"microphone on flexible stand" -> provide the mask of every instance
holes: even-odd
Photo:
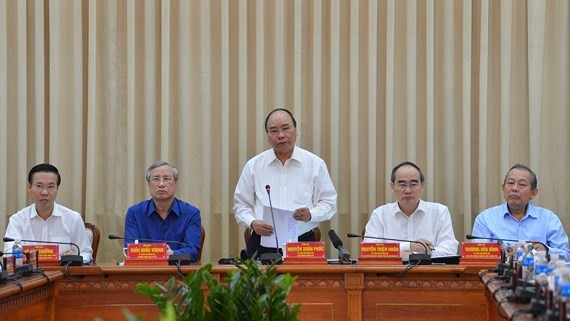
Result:
[[[407,242],[420,244],[424,247],[425,253],[411,253],[408,260],[410,264],[429,265],[431,264],[431,256],[428,252],[428,248],[424,243],[417,241],[413,240],[399,239],[391,238],[377,237],[365,235],[361,235],[353,233],[349,233],[346,235],[350,238],[367,238],[383,240],[402,242]]]
[[[476,239],[493,240],[501,242],[505,241],[512,242],[519,242],[520,240],[509,239],[503,238],[496,238],[486,237],[476,236],[469,234],[465,237],[469,240]],[[539,241],[525,241],[527,240],[523,241],[526,243],[539,244],[543,246],[546,250],[546,258],[548,261],[550,260],[549,247],[545,244]]]
[[[501,253],[501,259],[499,263],[497,263],[496,268],[495,270],[491,270],[491,272],[497,272],[499,278],[502,278],[505,270],[509,266],[507,262],[506,261],[507,259],[506,254],[504,250],[502,250]],[[504,241],[517,242],[519,242],[515,240],[505,239],[495,238],[491,238],[475,236],[468,234],[467,236],[466,234],[466,239],[470,240],[475,239],[480,239],[496,241],[501,247]]]
[[[467,234],[465,238],[469,240],[476,239],[492,240],[495,241],[502,242],[506,241],[511,242],[519,242],[519,240],[510,239],[502,238],[496,238],[488,237],[476,236],[469,234]]]
[[[185,250],[185,252],[188,252],[188,249],[185,243],[177,241],[160,240],[128,237],[118,236],[110,234],[108,238],[112,240],[117,239],[138,241],[156,243],[169,243],[180,244]],[[189,265],[192,261],[190,254],[186,253],[180,254],[171,254],[168,258],[169,265]]]
[[[260,260],[262,264],[271,264],[275,262],[279,262],[282,261],[282,256],[280,252],[279,254],[279,244],[277,234],[276,226],[274,216],[273,209],[270,192],[271,188],[270,185],[266,185],[265,188],[268,195],[271,215],[273,224],[275,240],[276,244],[276,252],[274,253],[264,253],[260,255]]]
[[[333,229],[330,229],[328,233],[331,241],[333,245],[339,252],[339,258],[342,263],[351,264],[350,256],[349,252],[345,249],[343,247],[343,243],[342,241]]]
[[[45,244],[74,245],[77,249],[77,255],[73,254],[71,255],[62,255],[60,258],[60,266],[83,266],[83,258],[80,254],[80,250],[77,244],[69,242],[44,241],[42,240],[25,240],[23,239],[19,241],[25,242]],[[16,240],[8,237],[4,237],[3,240],[5,242],[13,242]]]
[[[518,273],[515,267],[514,263],[516,259],[514,256],[516,256],[512,247],[508,247],[501,253],[505,258],[505,260],[497,263],[495,269],[490,269],[486,272],[495,272],[498,274],[491,279],[501,280],[509,285],[505,288],[511,289],[515,289],[517,285],[518,281]]]

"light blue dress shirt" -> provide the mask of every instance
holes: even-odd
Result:
[[[472,235],[481,237],[530,241],[539,241],[547,245],[551,254],[555,253],[561,255],[559,256],[567,261],[570,257],[570,253],[568,245],[568,237],[558,216],[549,210],[529,204],[525,216],[520,221],[510,214],[508,210],[507,203],[487,209],[479,214],[476,218],[473,229]]]

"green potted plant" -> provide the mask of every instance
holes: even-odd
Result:
[[[160,315],[157,320],[164,321],[184,321],[188,320],[205,321],[221,320],[226,321],[249,320],[274,321],[296,320],[300,309],[300,305],[292,305],[285,301],[296,278],[288,274],[279,274],[275,266],[271,265],[261,270],[258,264],[250,260],[244,260],[235,270],[231,270],[224,282],[220,282],[211,275],[211,264],[207,264],[186,276],[181,275],[182,280],[173,277],[164,285],[152,285],[140,283],[135,291],[152,299],[160,311]],[[131,321],[140,320],[128,312],[127,318]],[[207,288],[207,296],[204,295],[203,286]]]

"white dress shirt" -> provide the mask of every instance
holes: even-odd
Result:
[[[459,242],[455,239],[450,213],[447,207],[441,204],[420,200],[416,211],[408,217],[401,211],[397,202],[384,205],[377,208],[372,212],[371,217],[366,226],[365,233],[368,236],[413,240],[417,240],[423,238],[432,242],[435,248],[432,253],[432,257],[456,255]],[[400,242],[400,252],[410,252],[410,242]],[[368,238],[364,238],[363,242],[373,243],[392,242]]]
[[[88,239],[83,220],[80,214],[72,210],[58,204],[54,203],[53,213],[47,220],[43,220],[37,213],[35,204],[26,207],[10,217],[5,236],[18,240],[27,239],[31,240],[72,243],[77,244],[80,250],[84,263],[91,263],[92,253],[91,244]],[[71,249],[75,254],[77,249],[71,245],[61,245],[60,243],[59,248],[60,254]],[[10,253],[14,242],[6,242],[4,245],[4,251]],[[38,243],[32,243],[26,244],[23,241],[23,245],[33,245]]]
[[[263,219],[263,207],[270,205],[265,185],[271,185],[271,199],[273,207],[291,211],[305,207],[311,211],[311,220],[307,222],[298,221],[297,226],[298,236],[318,226],[318,222],[329,220],[336,212],[337,193],[333,185],[325,163],[321,158],[295,145],[291,158],[286,161],[284,166],[279,160],[272,149],[262,152],[247,162],[237,184],[234,196],[234,213],[236,220],[240,225],[249,228],[254,219]]]

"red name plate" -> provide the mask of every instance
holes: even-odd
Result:
[[[286,244],[286,254],[287,258],[291,257],[292,258],[302,258],[300,257],[309,258],[325,258],[325,246],[324,242],[292,242]]]
[[[401,258],[400,251],[400,243],[361,243],[360,248],[360,258],[394,258],[399,259]]]
[[[462,244],[462,258],[469,259],[500,259],[501,255],[501,245],[497,243],[466,243],[468,242]]]
[[[401,265],[402,263],[400,252],[400,243],[361,243],[360,248],[360,255],[358,261],[358,265]]]
[[[34,251],[38,252],[37,258],[39,262],[51,262],[60,260],[59,245],[37,244],[39,245],[24,245],[23,247],[24,253],[34,252]]]
[[[148,243],[144,244],[138,243],[140,244],[130,243],[127,247],[127,259],[147,260],[166,259],[167,248],[166,244],[152,244]]]
[[[284,260],[284,264],[327,264],[327,261],[325,253],[325,242],[292,242],[286,244],[286,256]]]

